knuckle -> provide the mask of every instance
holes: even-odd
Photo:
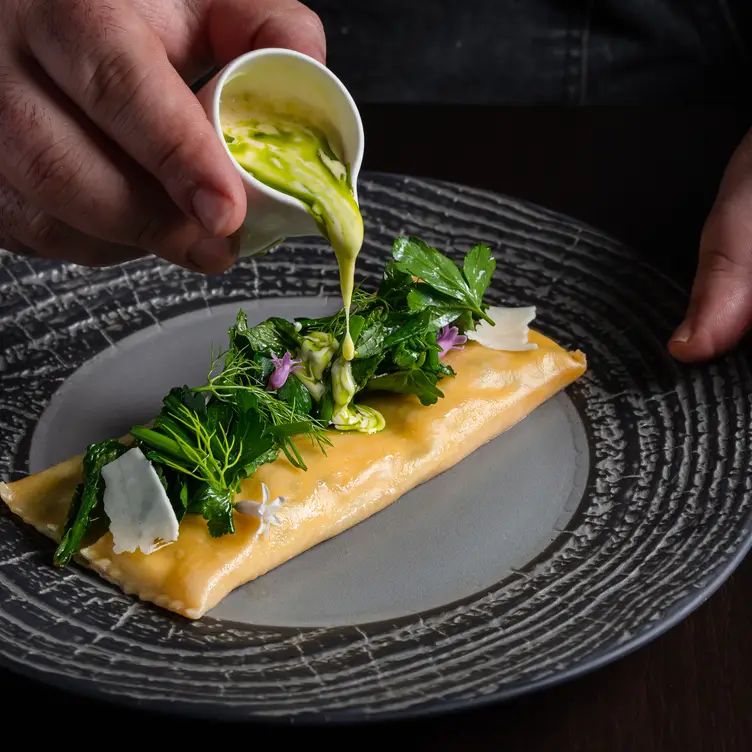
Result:
[[[324,34],[324,25],[319,15],[314,11],[306,6],[301,4],[295,9],[298,19],[301,23],[306,25],[315,31]]]
[[[182,143],[166,141],[162,143],[154,145],[155,153],[155,174],[162,176],[174,175],[172,169],[173,164],[180,165],[184,152]],[[179,168],[176,174],[180,174]]]
[[[142,249],[152,251],[159,249],[165,244],[170,234],[171,228],[163,222],[157,214],[149,216],[136,228],[136,232],[132,241],[135,246]]]
[[[722,246],[713,245],[706,248],[704,252],[703,263],[703,270],[706,274],[716,276],[722,275],[736,277],[750,274],[750,269],[749,258],[741,260],[737,258]]]
[[[18,218],[20,213],[22,213],[22,206],[21,199],[18,193],[14,190],[0,177],[0,236],[5,236],[14,237],[18,226]]]
[[[68,232],[64,225],[46,213],[37,210],[33,210],[27,213],[26,222],[26,242],[36,249],[45,252],[53,252],[65,249]]]
[[[125,244],[163,257],[179,263],[178,259],[185,257],[189,249],[204,236],[202,231],[197,225],[186,218],[179,212],[165,206],[161,210],[157,208],[150,212],[139,211],[136,220],[130,224],[134,229],[130,236],[119,241]]]
[[[28,29],[33,28],[42,29],[54,32],[55,26],[51,19],[54,14],[51,0],[28,0],[25,2],[21,2],[16,9],[16,16],[19,29],[24,36],[28,36]],[[3,5],[9,5],[4,2]]]
[[[12,65],[7,63],[0,64],[0,93],[1,91],[4,99],[9,93],[9,92],[18,87],[20,83],[17,70],[15,65]]]
[[[45,202],[54,201],[62,210],[75,200],[79,193],[79,180],[82,170],[82,165],[72,152],[72,146],[63,139],[42,144],[35,144],[28,148],[19,165],[19,176],[28,193],[45,198]]]
[[[46,126],[44,113],[30,101],[24,92],[23,87],[14,72],[7,66],[2,66],[0,70],[0,153],[5,164],[11,167],[14,163],[14,159],[24,148],[24,144],[32,134],[39,134]]]
[[[121,117],[141,88],[149,72],[149,66],[138,62],[154,60],[161,45],[144,20],[122,4],[108,0],[79,0],[66,4],[67,17],[61,24],[60,13],[45,7],[50,4],[50,0],[35,0],[39,7],[30,23],[30,29],[42,28],[44,33],[31,35],[37,40],[37,45],[49,44],[66,67],[74,96],[85,110],[109,120]]]
[[[145,81],[145,73],[141,71],[130,53],[126,50],[101,49],[93,54],[93,60],[83,75],[82,94],[85,109],[101,113],[109,119],[118,119],[127,110],[128,106],[137,96]]]
[[[49,214],[32,205],[20,194],[4,181],[0,180],[0,236],[3,240],[0,245],[4,244],[6,239],[11,240],[14,245],[32,249],[44,255],[52,254],[65,248],[68,240],[68,228]]]
[[[0,204],[0,247],[20,255],[47,257],[54,256],[60,245],[54,236],[58,231],[49,229],[49,225],[58,224],[40,212],[36,212],[36,217],[32,216],[33,226],[27,221],[28,212],[19,209],[15,202]]]
[[[146,67],[128,50],[104,50],[89,67],[83,86],[82,98],[85,110],[93,114],[98,121],[107,123],[107,127],[120,139],[131,140],[140,133],[138,150],[143,152],[150,171],[157,174],[171,174],[172,163],[183,163],[182,155],[190,147],[176,135],[181,129],[174,127],[158,132],[149,131],[144,136],[144,120],[152,117],[154,110],[164,106],[159,96],[166,96],[165,91],[158,91],[154,84],[153,69]],[[156,61],[165,54],[155,43],[148,57]],[[140,53],[145,52],[142,44]],[[192,142],[191,149],[197,145]],[[146,41],[147,46],[152,42]]]
[[[265,16],[254,32],[251,44],[251,48],[261,48],[269,46],[276,46],[280,32],[284,32],[285,38],[299,40],[301,36],[308,38],[319,35],[321,44],[325,46],[325,33],[323,23],[318,14],[308,7],[297,1],[286,5],[278,11]]]
[[[714,208],[703,229],[700,242],[701,252],[700,262],[702,270],[707,274],[733,276],[749,276],[752,272],[752,226],[747,217],[747,213],[732,203],[725,202]]]
[[[32,41],[32,46],[47,45],[62,54],[61,63],[73,66],[86,62],[89,56],[89,52],[99,44],[105,44],[108,39],[112,40],[124,31],[122,20],[122,7],[114,0],[79,0],[62,4],[59,0],[26,0],[27,6],[23,24],[25,36]]]
[[[2,84],[6,73],[0,68],[0,162],[6,175],[12,176],[16,185],[21,187],[24,193],[43,197],[65,205],[75,198],[79,190],[79,180],[83,167],[82,160],[77,157],[73,141],[69,135],[56,137],[52,129],[49,116],[42,107],[29,99],[21,87],[12,82],[6,86]]]

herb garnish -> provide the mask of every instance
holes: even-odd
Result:
[[[127,447],[117,440],[107,440],[89,446],[83,462],[83,482],[76,487],[64,528],[64,533],[54,556],[54,564],[61,567],[67,565],[74,554],[78,552],[86,535],[104,515],[102,500],[104,493],[104,481],[101,475],[101,468],[118,457],[126,451]]]
[[[492,324],[483,300],[496,265],[489,248],[481,243],[468,252],[461,267],[416,237],[401,237],[396,240],[376,294],[355,290],[349,327],[356,351],[352,362],[342,359],[341,346],[345,328],[345,310],[318,319],[300,318],[293,322],[276,317],[250,327],[242,310],[229,331],[229,348],[212,362],[206,385],[196,388],[176,387],[164,398],[162,408],[151,427],[133,426],[130,434],[157,472],[179,520],[186,514],[202,514],[213,537],[234,533],[234,500],[242,481],[282,453],[295,468],[307,469],[297,444],[302,438],[324,452],[331,444],[327,428],[371,432],[383,429],[385,420],[374,408],[357,404],[359,394],[374,391],[414,395],[426,406],[443,397],[438,381],[455,373],[442,359],[451,340],[457,342],[482,319]],[[89,446],[83,465],[83,482],[76,489],[54,564],[66,565],[98,522],[106,521],[102,500],[105,488],[100,469],[129,449],[119,441],[107,441]],[[285,363],[287,378],[270,378]]]

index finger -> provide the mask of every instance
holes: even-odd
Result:
[[[66,5],[64,13],[55,11],[61,6],[35,2],[26,19],[26,38],[33,54],[50,77],[86,113],[88,117],[138,163],[155,176],[178,206],[188,215],[196,218],[212,236],[226,236],[238,229],[245,215],[245,196],[240,177],[232,165],[198,101],[170,63],[160,40],[129,2],[111,4],[103,0],[80,0]]]

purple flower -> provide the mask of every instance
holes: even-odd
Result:
[[[459,334],[459,329],[455,326],[444,325],[437,333],[437,343],[441,350],[438,357],[442,358],[451,350],[461,350],[467,341],[467,336]]]
[[[282,389],[290,374],[302,368],[301,364],[301,360],[292,358],[291,354],[288,350],[280,359],[273,353],[271,358],[274,365],[274,369],[269,378],[267,388],[269,391]]]

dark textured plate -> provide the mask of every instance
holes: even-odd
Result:
[[[398,177],[372,176],[360,181],[368,237],[358,274],[376,279],[395,235],[410,231],[453,253],[483,239],[496,249],[499,263],[492,296],[498,302],[539,305],[536,326],[565,345],[586,350],[590,368],[584,379],[457,467],[408,495],[387,510],[238,591],[196,624],[134,600],[78,567],[59,572],[50,565],[52,545],[3,510],[0,514],[0,658],[9,668],[89,694],[153,708],[218,717],[259,717],[292,720],[353,720],[425,713],[506,698],[582,673],[628,652],[671,626],[710,595],[750,547],[752,508],[749,476],[752,379],[740,354],[700,369],[682,369],[668,358],[663,345],[685,306],[685,294],[623,247],[587,226],[528,205],[472,189]],[[241,303],[253,317],[321,311],[337,293],[334,259],[321,241],[288,243],[265,260],[243,260],[231,274],[209,280],[148,259],[105,271],[0,256],[0,320],[3,352],[0,367],[0,477],[15,479],[81,450],[87,441],[122,433],[132,422],[149,419],[166,388],[183,381],[198,382],[206,369],[209,343],[221,342],[228,322]]]

